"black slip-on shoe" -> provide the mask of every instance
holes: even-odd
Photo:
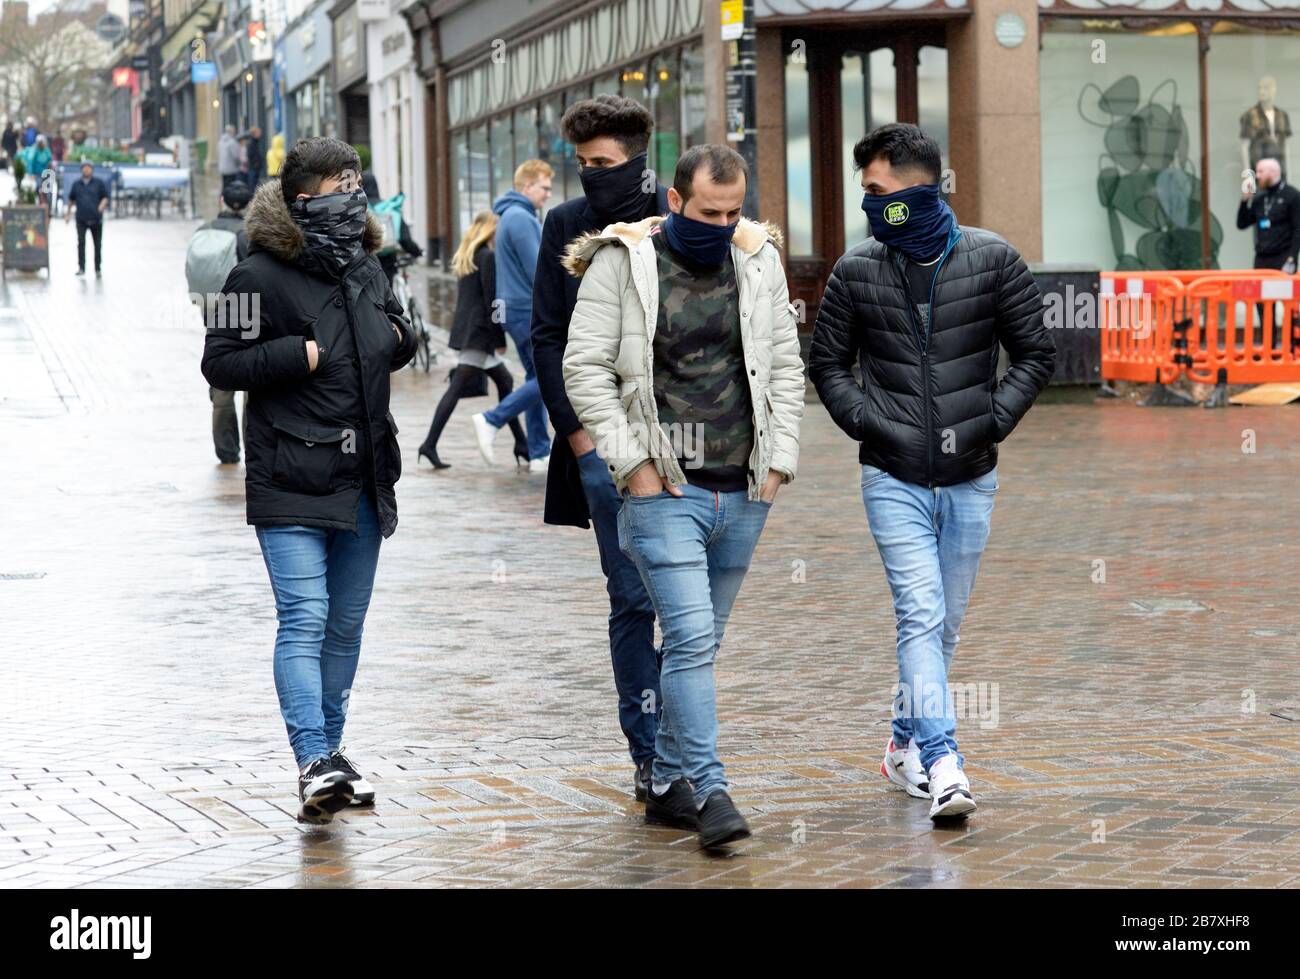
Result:
[[[750,837],[751,832],[746,820],[742,817],[725,791],[719,789],[710,795],[698,815],[700,845],[705,848],[718,847]]]
[[[651,786],[646,799],[645,822],[650,825],[665,826],[696,831],[699,827],[698,811],[694,799],[694,793],[685,779],[678,779],[670,784],[669,788],[662,794],[656,794]]]

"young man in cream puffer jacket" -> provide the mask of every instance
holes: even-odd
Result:
[[[748,174],[742,157],[727,146],[693,146],[680,160],[669,198],[670,216],[611,226],[570,243],[564,264],[581,281],[564,358],[565,392],[625,501],[619,515],[619,546],[638,567],[663,630],[660,715],[647,821],[698,829],[703,846],[717,846],[749,836],[748,826],[729,799],[723,766],[718,757],[713,661],[729,615],[778,488],[795,477],[805,387],[796,320],[789,301],[776,230],[739,217]]]

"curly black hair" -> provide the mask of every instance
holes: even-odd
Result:
[[[646,151],[654,123],[652,115],[641,103],[629,98],[608,94],[602,94],[573,103],[564,114],[561,123],[565,139],[575,145],[601,137],[610,137],[616,140],[630,158]]]

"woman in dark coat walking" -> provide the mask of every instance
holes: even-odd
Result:
[[[250,253],[228,275],[216,308],[208,312],[202,372],[213,388],[248,392],[245,420],[247,522],[255,526],[274,596],[279,623],[273,661],[276,691],[299,772],[300,821],[324,824],[346,805],[374,803],[374,789],[342,752],[341,741],[382,539],[391,535],[398,524],[394,486],[402,471],[397,428],[389,409],[389,375],[410,361],[417,342],[373,255],[383,237],[358,186],[359,161],[353,148],[330,137],[300,140],[285,158],[280,179],[263,183],[254,194],[245,223]]]
[[[500,401],[513,391],[513,377],[500,355],[506,348],[506,339],[499,317],[494,317],[495,281],[495,260],[492,245],[498,217],[490,211],[481,211],[467,230],[453,257],[452,267],[459,277],[456,307],[448,345],[459,353],[457,366],[452,372],[448,388],[437,405],[428,435],[417,454],[426,459],[437,469],[450,468],[437,454],[437,442],[459,399],[486,394],[487,377],[494,381]],[[514,455],[518,465],[528,465],[527,439],[519,419],[514,417],[509,424],[515,439]]]

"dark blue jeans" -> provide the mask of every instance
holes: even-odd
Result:
[[[363,492],[358,505],[356,532],[292,525],[263,526],[256,529],[273,590],[279,623],[274,652],[274,677],[282,714],[299,768],[340,748],[382,538],[373,500]]]
[[[637,568],[620,549],[618,539],[618,513],[622,503],[606,464],[594,448],[577,460],[596,538],[610,602],[609,629],[611,657],[619,700],[620,727],[628,740],[631,757],[636,765],[655,756],[658,711],[661,707],[659,676],[660,655],[654,645],[654,609]]]
[[[532,355],[531,329],[531,309],[521,313],[507,313],[504,328],[514,341],[525,373],[525,382],[504,398],[495,406],[484,413],[484,417],[490,424],[499,429],[520,413],[524,414],[530,460],[541,459],[549,454],[550,439],[547,428],[547,418],[538,383]]]

